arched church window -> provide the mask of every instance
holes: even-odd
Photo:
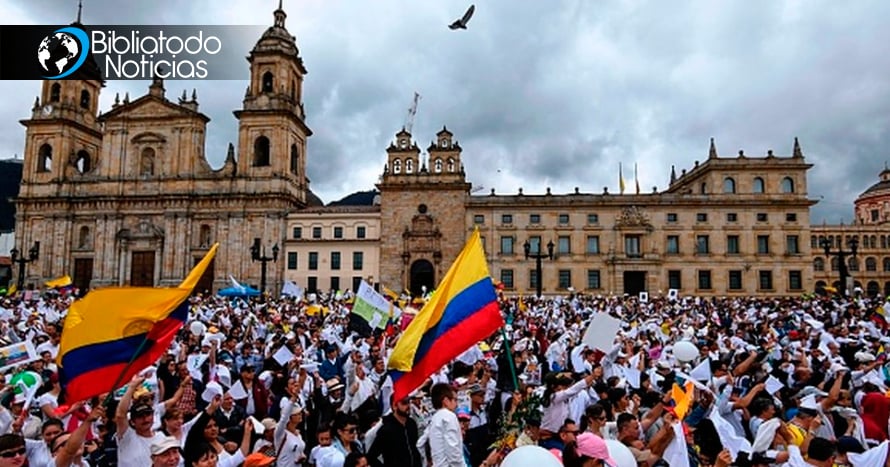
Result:
[[[90,105],[90,92],[84,89],[81,93],[80,100],[80,107],[84,109],[89,109]]]
[[[75,165],[77,170],[80,174],[84,174],[92,170],[92,167],[89,153],[85,150],[80,150],[76,156],[76,160]]]
[[[753,181],[753,193],[759,194],[764,193],[765,189],[765,187],[764,180],[760,177],[755,177]]]
[[[88,226],[83,226],[79,229],[78,242],[78,249],[87,249],[90,244],[90,230]]]
[[[61,87],[59,83],[54,83],[51,87],[50,97],[49,101],[52,102],[56,102],[60,101]]]
[[[53,149],[51,145],[47,144],[44,144],[40,146],[38,153],[38,163],[37,172],[50,172],[52,169],[52,165]]]
[[[401,172],[401,160],[399,159],[394,159],[392,164],[393,166],[393,173],[396,174],[400,174]]]
[[[268,138],[264,136],[259,136],[254,143],[254,151],[253,166],[258,167],[265,167],[270,165],[270,142]]]
[[[455,172],[456,167],[455,166],[455,162],[453,158],[449,158],[448,161],[448,172],[451,173]]]
[[[723,186],[723,192],[728,194],[732,194],[736,192],[736,187],[734,178],[728,177],[724,179]]]
[[[262,79],[262,92],[265,93],[273,92],[273,75],[269,70],[263,74]]]
[[[152,147],[147,147],[142,150],[140,161],[140,175],[147,176],[154,175],[155,159],[155,151]]]
[[[299,150],[297,144],[292,144],[290,152],[290,171],[294,174],[298,174],[299,160]]]
[[[443,168],[443,164],[441,159],[436,159],[434,163],[434,169],[435,173],[441,173]]]
[[[789,177],[784,177],[781,183],[781,188],[783,193],[794,193],[794,184],[793,180]]]
[[[409,174],[413,173],[414,167],[413,159],[408,158],[405,162],[405,172]]]

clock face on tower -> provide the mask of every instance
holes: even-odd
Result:
[[[53,106],[51,105],[45,105],[42,109],[43,114],[48,116],[49,115],[51,114],[53,110]]]

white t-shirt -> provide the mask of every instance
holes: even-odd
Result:
[[[133,428],[128,428],[122,436],[118,435],[118,467],[144,467],[152,464],[150,447],[153,441],[163,439],[163,434],[154,431],[152,437],[143,437],[138,435]]]
[[[26,447],[26,454],[29,466],[38,467],[55,467],[51,453],[45,442],[41,440],[40,441],[25,439]]]

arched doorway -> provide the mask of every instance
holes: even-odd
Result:
[[[877,281],[869,281],[867,284],[866,292],[869,297],[874,297],[880,293],[880,287]]]
[[[435,283],[435,275],[434,268],[431,262],[423,259],[419,259],[412,264],[410,271],[410,283],[409,288],[413,296],[419,296],[423,294],[423,286],[426,287],[427,292],[433,290]]]
[[[827,286],[826,282],[821,280],[815,283],[815,289],[814,291],[819,294],[824,294],[825,292],[824,288]]]

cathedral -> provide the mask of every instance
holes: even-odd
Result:
[[[306,143],[312,132],[306,124],[302,101],[302,84],[306,71],[295,40],[285,27],[286,13],[280,8],[274,12],[274,24],[265,31],[249,53],[250,81],[240,109],[234,112],[238,122],[237,146],[230,144],[224,166],[214,171],[204,153],[208,117],[201,112],[196,92],[176,98],[167,95],[162,79],[154,79],[145,95],[134,98],[116,96],[111,110],[99,113],[99,95],[106,86],[91,55],[74,80],[44,81],[29,118],[20,122],[26,127],[23,177],[16,205],[16,244],[39,247],[39,259],[28,267],[25,282],[39,286],[44,280],[69,274],[78,288],[114,285],[168,286],[177,284],[216,241],[222,246],[198,287],[199,291],[227,284],[228,274],[248,280],[261,277],[261,263],[251,261],[251,248],[268,257],[284,240],[285,220],[289,212],[303,208],[312,202],[306,170]],[[281,262],[270,262],[271,288],[280,287]]]

